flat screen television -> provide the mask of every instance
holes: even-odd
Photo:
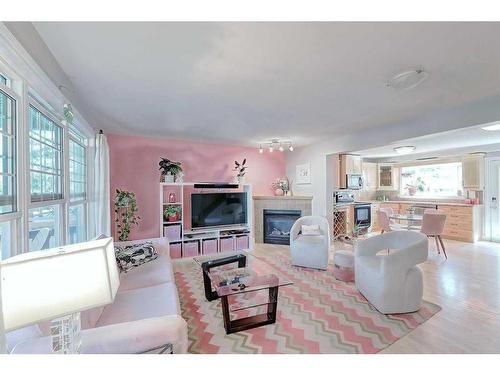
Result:
[[[247,224],[247,193],[243,192],[236,192],[234,193],[195,193],[191,195],[191,224],[192,228],[197,228],[221,226],[243,224]]]

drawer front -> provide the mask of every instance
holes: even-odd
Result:
[[[462,239],[473,242],[474,236],[474,235],[472,231],[456,229],[445,229],[444,233],[443,231],[443,236],[447,238],[456,239]]]
[[[456,206],[438,205],[438,209],[442,210],[450,214],[464,215],[468,215],[472,216],[472,207]]]
[[[451,230],[456,230],[468,232],[472,233],[473,231],[473,229],[472,224],[468,224],[452,222],[446,222],[444,229],[444,231]]]

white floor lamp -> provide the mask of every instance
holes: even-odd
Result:
[[[119,274],[116,263],[112,238],[106,238],[93,241],[46,250],[32,252],[9,258],[1,262],[0,266],[2,274],[1,290],[4,330],[9,331],[42,321],[52,320],[51,328],[53,353],[80,353],[80,311],[113,303],[119,284]]]

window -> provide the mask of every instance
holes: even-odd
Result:
[[[29,131],[31,197],[31,202],[37,202],[58,200],[63,198],[62,169],[62,128],[47,116],[33,106],[30,106],[29,115],[30,126]]]
[[[61,205],[53,205],[31,209],[29,211],[29,251],[36,251],[55,247],[60,245],[62,224],[60,218],[61,217],[60,213]]]
[[[14,99],[1,90],[0,91],[0,179],[0,214],[12,213],[16,211],[16,151],[16,129],[15,108],[16,104]]]
[[[69,209],[69,243],[72,244],[80,242],[86,241],[87,237],[86,224],[86,204],[80,204],[78,205],[70,206]]]
[[[403,196],[426,197],[431,198],[450,198],[462,196],[462,164],[459,162],[451,162],[449,163],[422,165],[402,167],[400,172],[401,178],[401,183],[400,194]]]
[[[69,144],[69,171],[70,193],[70,201],[72,202],[86,199],[86,151],[85,146],[74,139],[75,138],[70,137]]]
[[[87,240],[87,227],[86,223],[87,215],[87,205],[86,201],[87,197],[87,191],[86,187],[87,183],[87,156],[85,144],[85,138],[71,125],[69,131],[69,198],[70,202],[68,220],[69,220],[68,227],[69,243],[77,243]]]

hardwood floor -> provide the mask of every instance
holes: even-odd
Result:
[[[429,258],[421,267],[424,274],[424,298],[441,306],[442,310],[429,320],[410,333],[380,353],[500,353],[500,244],[488,242],[479,242],[474,244],[448,240],[444,240],[449,260],[437,254],[434,241],[429,241]],[[274,245],[256,244],[257,251],[265,251],[265,247]],[[340,244],[337,248],[344,246]]]

